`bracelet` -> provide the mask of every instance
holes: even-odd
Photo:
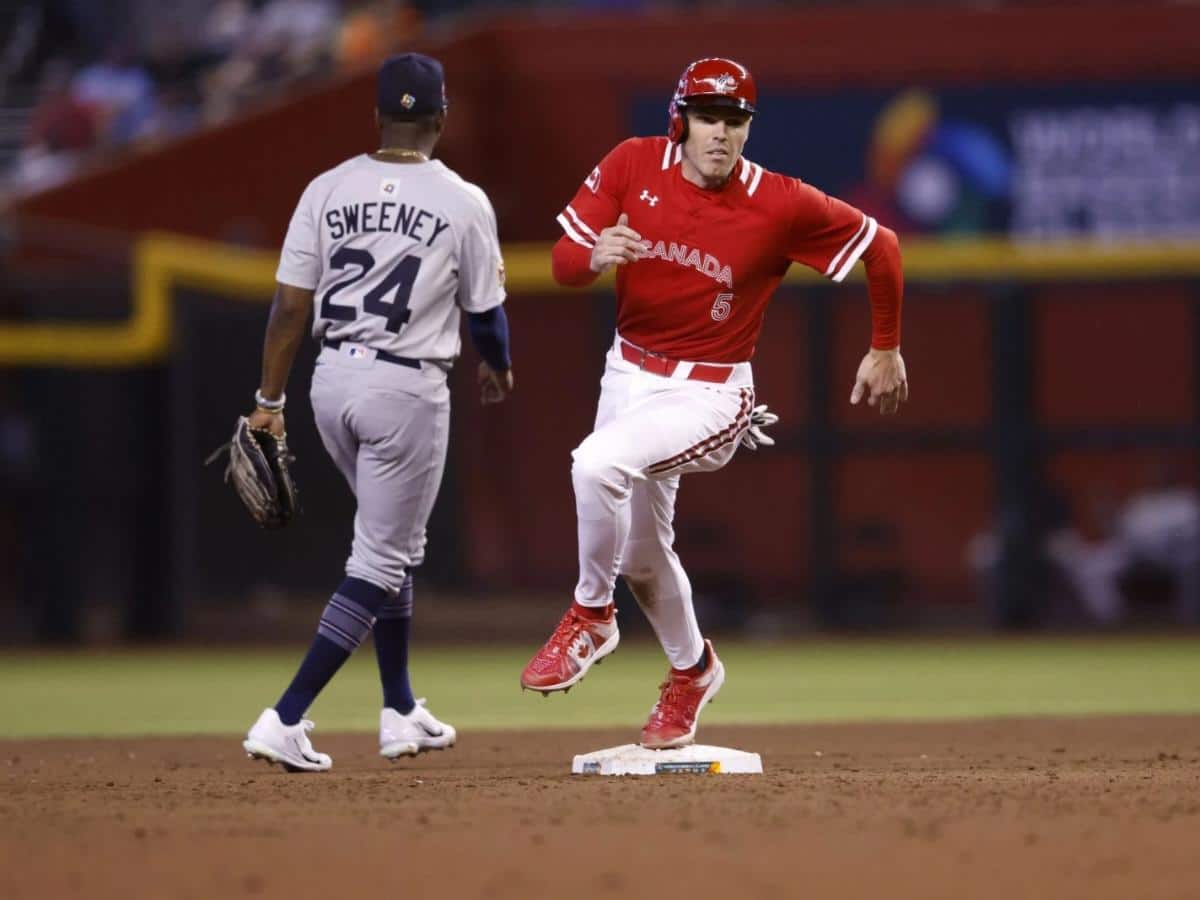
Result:
[[[283,408],[273,409],[264,407],[260,405],[256,407],[258,411],[270,415],[283,415]]]
[[[270,400],[263,396],[261,389],[256,389],[254,397],[256,405],[264,411],[278,413],[284,410],[286,402],[286,394],[282,392],[278,400]]]

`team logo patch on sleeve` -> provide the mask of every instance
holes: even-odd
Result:
[[[599,167],[595,167],[585,180],[585,185],[594,193],[597,191],[600,183],[601,173]]]

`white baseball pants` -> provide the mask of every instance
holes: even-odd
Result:
[[[755,399],[750,363],[737,363],[723,385],[687,379],[692,364],[681,362],[671,377],[649,373],[621,356],[619,336],[607,359],[594,431],[573,451],[573,479],[577,507],[580,577],[574,596],[581,605],[598,607],[611,603],[617,574],[622,575],[651,623],[672,666],[683,668],[696,664],[703,652],[703,642],[693,607],[690,582],[673,547],[675,501],[681,474],[719,469],[730,461],[749,422]]]

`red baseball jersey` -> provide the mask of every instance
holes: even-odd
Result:
[[[736,363],[752,358],[767,304],[791,262],[801,262],[840,283],[873,241],[878,227],[875,219],[797,179],[768,171],[742,156],[723,189],[706,191],[682,177],[680,147],[665,137],[627,139],[610,152],[592,172],[557,219],[569,240],[591,249],[602,229],[615,224],[622,211],[643,240],[642,259],[617,268],[617,332],[640,347],[681,360]]]

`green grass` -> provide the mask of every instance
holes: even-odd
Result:
[[[727,684],[705,721],[753,723],[945,719],[1014,716],[1200,712],[1200,639],[1190,638],[824,641],[754,644],[722,643],[720,650],[728,671]],[[232,649],[220,650],[182,649],[60,653],[10,653],[0,656],[0,737],[153,735],[242,732],[291,678],[302,648],[285,650]],[[418,693],[428,693],[436,713],[463,728],[550,728],[639,724],[653,703],[666,665],[657,646],[628,644],[566,697],[521,693],[517,678],[530,647],[416,648],[413,675]],[[377,724],[379,695],[370,647],[353,658],[311,710],[322,731],[374,729]]]

